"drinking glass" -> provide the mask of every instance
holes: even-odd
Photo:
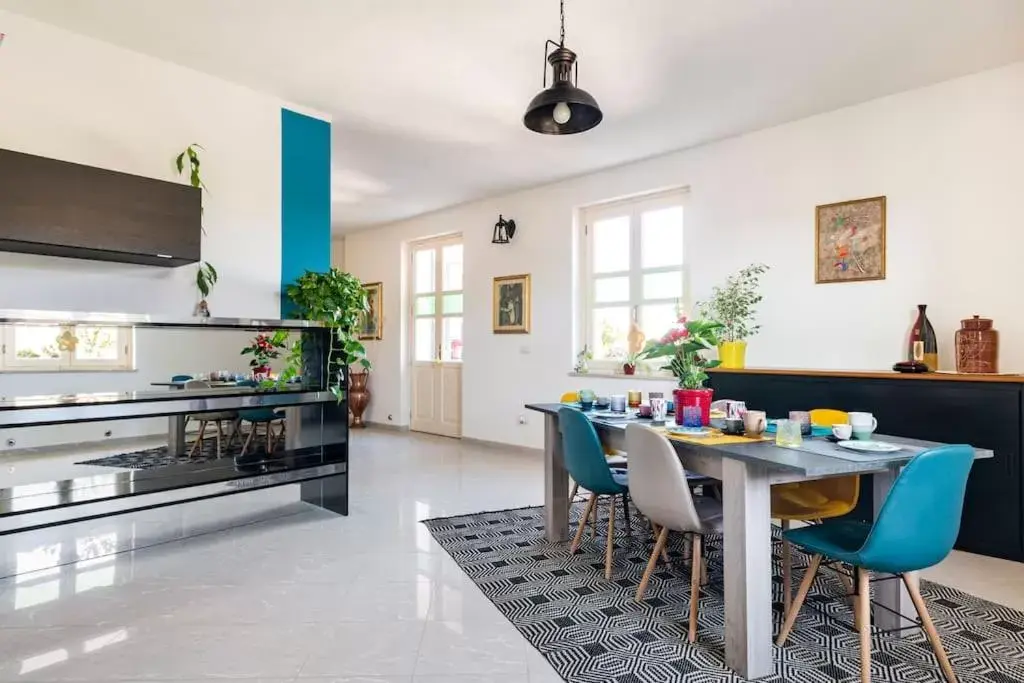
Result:
[[[700,406],[682,406],[683,416],[683,426],[689,428],[698,428],[702,427],[702,416]]]
[[[779,419],[776,424],[776,445],[784,447],[799,447],[802,443],[802,439],[801,422],[793,420]]]
[[[651,396],[650,402],[652,413],[652,421],[656,423],[663,422],[666,420],[667,406],[664,398]]]

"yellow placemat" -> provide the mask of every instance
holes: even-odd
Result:
[[[669,432],[665,428],[660,431],[665,434],[668,438],[689,443],[709,445],[724,445],[750,443],[770,440],[767,436],[752,437],[729,435],[724,434],[719,430],[713,429],[711,436],[688,436]]]

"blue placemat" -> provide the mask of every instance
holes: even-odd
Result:
[[[812,425],[811,437],[825,437],[832,434],[832,428],[828,426]],[[776,419],[769,419],[765,432],[766,434],[775,434],[777,430]]]

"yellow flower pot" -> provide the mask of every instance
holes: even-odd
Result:
[[[718,349],[722,368],[731,369],[743,369],[745,366],[745,355],[747,344],[745,341],[720,342]]]

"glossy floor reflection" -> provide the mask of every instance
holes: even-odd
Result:
[[[355,433],[352,449],[352,515],[344,519],[297,502],[297,490],[286,488],[157,510],[0,539],[0,619],[0,681],[193,681],[229,678],[278,682],[302,680],[342,683],[548,683],[561,680],[444,553],[419,521],[431,517],[538,504],[543,493],[540,456],[466,444],[457,441],[379,431]],[[1020,607],[1024,593],[1018,565],[958,554],[934,572],[934,578],[997,602]]]

